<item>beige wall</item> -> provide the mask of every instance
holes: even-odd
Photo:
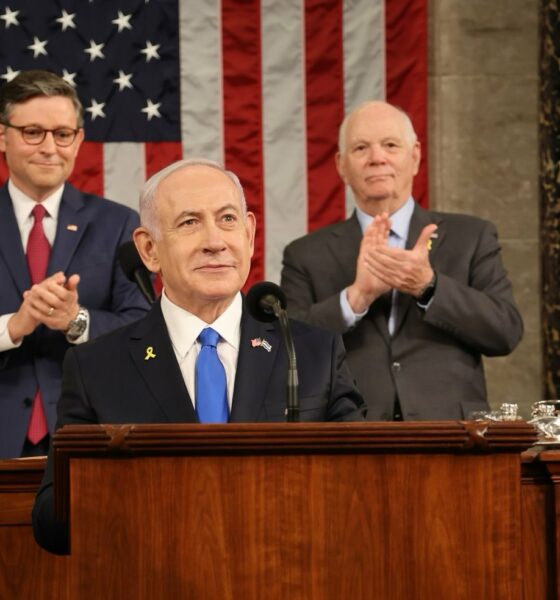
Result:
[[[538,153],[538,0],[429,0],[429,54],[430,206],[437,210],[469,213],[491,220],[497,225],[503,250],[504,261],[513,282],[515,296],[525,322],[525,338],[510,357],[486,359],[487,378],[490,402],[495,408],[503,401],[517,402],[526,416],[531,404],[542,396],[541,372],[542,368],[540,326]]]

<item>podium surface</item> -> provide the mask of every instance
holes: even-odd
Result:
[[[337,598],[396,600],[452,599],[523,600],[521,485],[521,453],[535,441],[533,428],[523,423],[488,423],[443,422],[417,423],[285,424],[66,426],[55,435],[57,511],[71,523],[71,565],[67,585],[72,598],[281,599],[327,600]]]

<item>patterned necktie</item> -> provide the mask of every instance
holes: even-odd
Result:
[[[228,409],[226,375],[225,370],[217,354],[217,345],[219,338],[219,334],[211,328],[205,328],[198,337],[201,347],[195,366],[195,380],[196,412],[200,423],[226,423],[228,419]]]
[[[51,249],[48,241],[45,235],[42,222],[46,212],[45,208],[41,204],[37,204],[32,211],[32,215],[34,218],[34,223],[28,238],[26,257],[32,284],[40,282],[45,278]],[[27,437],[32,444],[36,445],[48,434],[48,428],[41,393],[38,387],[34,396],[31,415],[28,426]]]

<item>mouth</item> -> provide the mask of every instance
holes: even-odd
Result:
[[[235,268],[235,265],[225,264],[218,264],[210,263],[212,264],[207,264],[199,266],[195,268],[196,271],[217,272],[224,271]]]
[[[32,161],[32,164],[39,167],[46,167],[48,168],[59,167],[59,163],[46,162],[42,161]]]
[[[365,181],[368,182],[374,181],[382,179],[388,179],[392,177],[392,175],[390,174],[373,174],[366,176]]]

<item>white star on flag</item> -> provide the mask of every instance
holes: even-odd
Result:
[[[103,109],[104,109],[106,103],[99,103],[94,99],[92,98],[90,107],[86,108],[86,111],[91,113],[91,119],[94,120],[98,117],[103,118],[106,116]]]
[[[134,89],[131,83],[132,73],[128,74],[124,73],[125,72],[119,69],[119,76],[112,81],[119,85],[119,91],[123,91],[126,88]]]
[[[62,27],[62,31],[66,31],[67,28],[71,28],[76,29],[76,25],[74,22],[74,20],[76,13],[68,13],[64,8],[60,17],[56,19],[56,22],[60,23]]]
[[[145,113],[149,122],[153,117],[161,118],[161,115],[159,111],[159,107],[161,106],[161,102],[157,103],[153,103],[150,99],[147,99],[147,103],[145,107],[140,110]]]
[[[19,75],[20,71],[15,71],[10,67],[12,66],[7,66],[7,68],[6,73],[0,76],[0,78],[6,80],[4,81],[9,82]]]
[[[104,54],[103,54],[102,50],[105,44],[101,43],[97,44],[92,40],[90,40],[90,47],[84,50],[84,52],[90,55],[90,62],[92,62],[97,58],[101,58],[99,59],[105,58]]]
[[[76,87],[76,82],[74,81],[77,74],[76,72],[70,73],[67,69],[63,69],[63,71],[62,78],[68,83],[74,87]]]
[[[8,29],[12,25],[16,26],[19,25],[19,20],[18,22],[17,15],[21,12],[17,10],[13,12],[10,7],[6,6],[4,14],[0,16],[0,20],[1,19],[5,21],[5,28]]]
[[[40,55],[49,56],[45,48],[48,40],[39,40],[39,38],[35,36],[33,39],[33,44],[26,47],[31,50],[32,50],[35,58],[36,58]]]
[[[156,59],[160,59],[158,51],[160,44],[153,45],[152,42],[148,40],[146,43],[146,47],[139,52],[146,54],[146,62],[149,62],[152,58]]]
[[[116,25],[117,25],[119,33],[126,29],[132,29],[130,22],[131,14],[124,15],[121,11],[118,11],[118,17],[111,22]]]

